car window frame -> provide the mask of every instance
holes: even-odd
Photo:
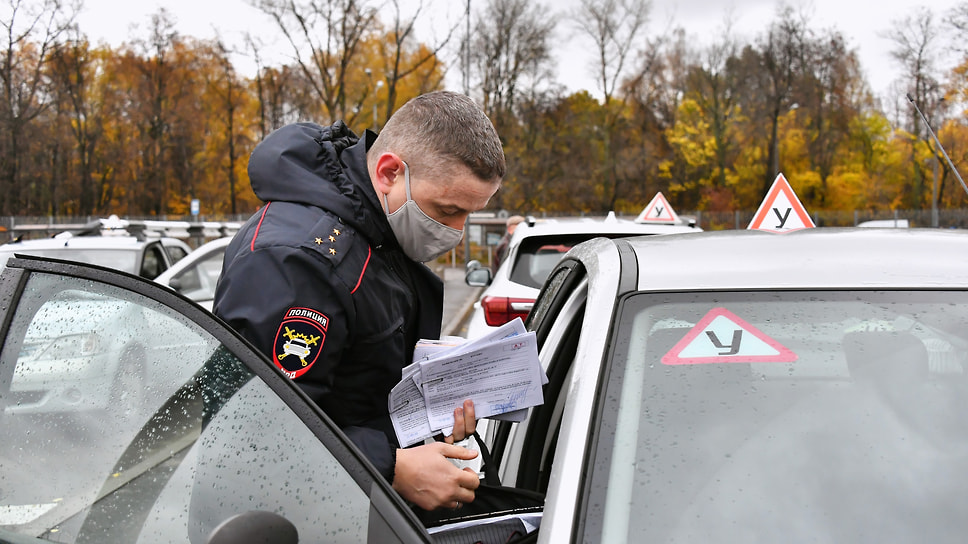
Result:
[[[19,256],[9,259],[0,274],[0,302],[4,303],[0,331],[0,350],[4,349],[14,316],[31,274],[42,273],[72,277],[101,283],[135,293],[159,303],[184,316],[203,329],[237,358],[279,398],[333,456],[369,499],[368,528],[368,541],[382,542],[394,535],[399,542],[431,542],[429,534],[404,501],[362,453],[315,403],[251,344],[219,318],[202,308],[186,297],[150,280],[125,272],[90,264],[29,256]],[[10,378],[4,374],[0,379]]]

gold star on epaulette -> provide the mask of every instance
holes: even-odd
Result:
[[[321,238],[317,237],[316,239],[315,237],[315,243],[318,245],[324,242],[323,241]],[[332,237],[330,237],[330,241],[332,241]]]
[[[333,233],[337,236],[339,236],[341,234],[340,230],[334,228],[333,231]]]
[[[328,238],[331,243],[334,242],[335,242],[336,238],[333,236],[331,234]]]
[[[330,254],[332,255],[336,255],[337,252],[336,251],[334,248],[330,248],[329,251]]]

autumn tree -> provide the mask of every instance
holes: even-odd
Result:
[[[735,184],[733,165],[739,145],[737,120],[741,114],[739,84],[735,65],[737,43],[731,32],[729,21],[726,21],[717,40],[706,48],[700,55],[701,64],[692,66],[688,75],[688,89],[678,121],[691,128],[684,130],[682,126],[674,128],[675,144],[682,151],[688,146],[701,146],[702,150],[694,149],[686,153],[687,161],[696,169],[703,186],[701,191],[704,209],[726,209],[734,203],[731,186]]]
[[[749,51],[757,61],[747,72],[748,91],[745,95],[747,108],[750,116],[765,121],[767,130],[765,147],[766,155],[764,174],[761,180],[761,194],[765,195],[783,166],[780,157],[780,120],[790,110],[799,106],[793,97],[795,87],[804,69],[809,30],[807,24],[806,16],[787,5],[780,5],[778,9],[777,17],[758,39],[756,45]]]
[[[211,144],[207,146],[213,158],[212,162],[216,171],[224,172],[224,176],[217,176],[226,183],[214,182],[217,187],[227,187],[228,199],[228,211],[234,215],[238,213],[239,171],[243,157],[248,155],[254,145],[248,129],[251,117],[247,109],[252,102],[246,83],[239,77],[229,58],[229,49],[221,38],[217,38],[208,50],[211,67],[203,72],[206,85],[206,96],[210,97],[211,111],[209,122],[217,128],[208,132]]]
[[[253,5],[269,16],[291,45],[295,61],[320,107],[316,110],[303,112],[305,118],[345,119],[352,109],[347,107],[347,80],[353,70],[363,73],[358,58],[361,43],[376,21],[376,9],[364,0],[335,0],[331,1],[309,0],[302,2],[291,0],[251,0]]]
[[[514,123],[509,123],[519,99],[526,96],[521,91],[526,79],[546,84],[552,62],[550,41],[556,24],[556,18],[549,14],[547,6],[522,0],[489,0],[484,9],[478,14],[470,46],[470,56],[474,73],[479,81],[483,107],[501,132]]]
[[[418,0],[408,15],[404,13],[398,0],[390,0],[393,7],[393,16],[386,31],[382,34],[378,33],[375,39],[378,46],[381,72],[385,86],[385,107],[382,119],[387,120],[396,109],[397,105],[417,95],[440,89],[443,81],[442,52],[449,43],[457,30],[459,22],[447,26],[447,31],[444,36],[429,43],[418,43],[415,28],[421,17],[427,13],[427,7],[433,8],[433,2],[425,4],[423,0]],[[365,94],[371,95],[374,101],[379,99],[378,93],[381,86],[374,83]],[[409,93],[400,88],[403,84],[410,89]],[[403,90],[404,100],[400,100]]]
[[[628,119],[625,101],[620,99],[613,103],[619,83],[627,76],[628,66],[635,44],[648,20],[652,4],[647,0],[582,0],[572,18],[582,32],[591,39],[596,60],[593,68],[596,74],[598,83],[603,94],[604,116],[599,122],[601,135],[604,139],[605,161],[596,175],[604,185],[602,189],[603,211],[613,210],[620,199],[628,179],[620,172],[619,160],[620,146],[627,132]]]
[[[855,52],[847,49],[843,36],[838,31],[828,30],[817,37],[809,39],[806,45],[803,68],[794,97],[799,106],[798,113],[805,118],[805,127],[811,171],[816,180],[815,189],[801,198],[822,209],[827,206],[830,193],[828,181],[840,161],[843,147],[850,135],[850,122],[871,104],[866,85],[863,81]]]
[[[60,0],[5,0],[0,10],[0,29],[3,33],[3,42],[0,51],[0,213],[7,215],[17,213],[24,198],[25,184],[21,183],[21,169],[24,158],[25,132],[29,124],[48,107],[51,90],[44,67],[54,46],[73,22],[79,6]]]
[[[76,215],[90,215],[100,212],[101,203],[101,185],[95,181],[96,160],[105,130],[105,95],[104,91],[106,60],[112,52],[102,48],[92,48],[88,40],[75,28],[70,31],[68,39],[56,47],[49,60],[48,71],[60,113],[66,120],[62,128],[73,137],[74,173],[76,180],[73,197],[74,203],[66,208],[53,204],[55,210]]]
[[[637,130],[641,135],[641,146],[636,168],[642,178],[640,197],[649,199],[661,190],[668,197],[677,199],[680,205],[696,208],[700,201],[695,181],[687,177],[682,161],[669,160],[674,155],[666,134],[676,124],[679,107],[688,90],[688,75],[691,67],[696,65],[698,52],[691,48],[684,29],[679,27],[649,39],[639,54],[638,67],[626,82],[624,89]]]

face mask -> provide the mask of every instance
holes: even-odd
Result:
[[[416,262],[426,262],[431,261],[444,254],[457,246],[462,239],[463,231],[449,227],[433,219],[425,214],[411,197],[409,167],[404,161],[405,171],[405,185],[407,200],[399,209],[392,213],[387,214],[388,221],[397,240],[406,255]],[[387,199],[384,193],[384,203],[386,210],[390,210]]]

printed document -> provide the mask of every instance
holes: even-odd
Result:
[[[489,417],[520,421],[527,415],[527,408],[543,403],[542,385],[548,381],[538,359],[536,339],[533,332],[527,332],[519,318],[477,339],[421,340],[415,348],[414,363],[404,369],[402,379],[391,391],[388,402],[392,422],[400,445],[405,447],[440,433],[450,434],[453,424],[453,411],[467,399],[473,400],[477,418]]]

